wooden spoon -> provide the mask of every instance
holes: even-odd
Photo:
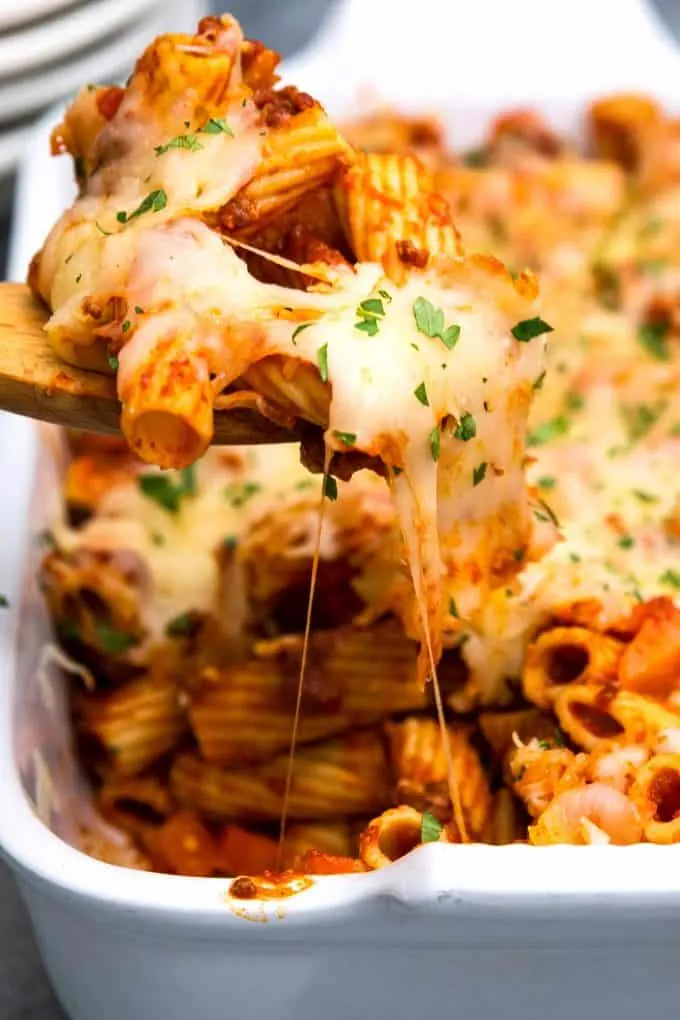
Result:
[[[103,433],[119,433],[121,406],[116,394],[115,382],[112,377],[79,369],[61,361],[51,348],[43,329],[48,312],[32,295],[25,284],[0,283],[0,409],[28,417],[80,430]],[[227,411],[216,411],[214,419],[215,429],[213,444],[220,445],[268,444],[294,441],[299,437],[296,432],[277,425],[252,410],[239,408]]]

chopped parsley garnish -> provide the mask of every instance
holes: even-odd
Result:
[[[430,447],[432,458],[436,463],[439,459],[441,441],[441,437],[439,425],[436,425],[430,433],[428,439]]]
[[[236,482],[227,486],[224,491],[224,495],[232,509],[241,509],[250,498],[261,490],[261,484],[253,482],[246,482],[242,483]]]
[[[489,157],[485,147],[479,147],[468,150],[462,154],[462,160],[464,165],[471,168],[479,168],[486,167],[489,162]]]
[[[197,615],[194,611],[188,611],[178,615],[168,622],[165,628],[165,632],[168,637],[179,637],[190,636],[196,629],[199,619]]]
[[[680,572],[673,569],[669,568],[660,575],[659,580],[660,583],[670,586],[676,589],[680,589]]]
[[[540,374],[534,381],[532,385],[532,390],[535,392],[541,389],[543,385],[546,375],[546,370],[543,370]]]
[[[445,329],[445,320],[443,311],[433,305],[430,301],[423,297],[418,297],[413,304],[413,313],[418,331],[427,337],[440,339],[449,351],[454,348],[460,336],[461,328],[458,324],[451,325]]]
[[[128,332],[131,327],[131,323],[129,320],[125,320],[122,324],[121,329],[122,334],[124,335]]]
[[[95,225],[102,235],[107,236],[111,236],[111,232],[106,230],[100,225],[98,221],[95,221]]]
[[[4,594],[0,594],[0,608],[8,608],[10,604],[8,599],[7,598]]]
[[[581,556],[578,554],[574,552],[570,552],[569,555],[569,559],[574,563],[580,563],[581,561]]]
[[[196,495],[195,465],[179,471],[179,481],[175,482],[169,475],[162,473],[145,474],[138,477],[138,485],[141,492],[164,509],[171,513],[178,513],[184,497]]]
[[[140,315],[144,313],[144,309],[140,306],[136,305],[134,309],[135,313]]]
[[[569,420],[565,415],[561,415],[542,423],[527,434],[527,446],[536,446],[541,445],[566,434],[569,429]]]
[[[530,319],[520,321],[511,329],[511,333],[518,341],[527,342],[542,335],[554,331],[551,326],[539,317],[535,317]]]
[[[636,497],[641,502],[649,504],[653,503],[658,502],[659,497],[655,495],[644,490],[636,489],[631,490]]]
[[[392,300],[392,296],[386,290],[380,289],[378,292],[381,298],[389,304]]]
[[[229,551],[233,552],[237,548],[238,542],[237,537],[233,535],[229,535],[224,538],[223,542],[223,546]]]
[[[95,630],[98,646],[104,653],[112,655],[119,654],[127,650],[136,643],[135,637],[117,628],[109,622],[104,620],[99,620],[95,622]]]
[[[377,298],[370,298],[361,302],[357,308],[357,315],[365,317],[385,317],[385,312],[383,302]]]
[[[620,537],[617,543],[618,546],[623,549],[629,549],[633,547],[635,543],[634,539],[629,535],[626,534]]]
[[[643,404],[637,405],[622,405],[620,409],[629,434],[630,441],[634,442],[645,436],[656,422],[667,406],[667,401],[659,401],[653,406]]]
[[[597,298],[602,306],[611,311],[615,310],[619,307],[621,298],[620,289],[620,276],[610,267],[602,263],[598,262],[592,266],[593,276]]]
[[[542,500],[537,500],[542,510],[534,510],[534,516],[539,520],[545,522],[550,522],[559,528],[560,527],[558,519],[551,507]]]
[[[421,829],[421,843],[425,844],[439,840],[443,828],[442,824],[431,812],[427,811],[422,814]]]
[[[450,596],[449,601],[449,611],[450,615],[457,619],[461,619],[460,618],[456,603],[454,598]]]
[[[565,742],[564,735],[559,727],[555,728],[554,738],[555,746],[562,748],[565,747]]]
[[[107,356],[107,360],[110,367],[115,371],[117,371],[119,366],[119,361],[117,356],[109,353]]]
[[[539,488],[550,489],[554,488],[556,481],[555,477],[551,476],[543,476],[538,479],[537,484]]]
[[[519,547],[514,550],[513,555],[513,559],[517,562],[521,562],[524,560],[526,553],[526,547]]]
[[[355,433],[346,432],[334,430],[333,434],[335,438],[336,438],[346,446],[352,446],[355,444],[357,436]]]
[[[581,394],[575,391],[572,391],[566,395],[565,402],[568,409],[572,411],[576,411],[582,409],[585,404],[585,399]]]
[[[379,328],[378,321],[374,318],[366,318],[354,324],[354,328],[367,334],[372,337],[378,334]]]
[[[296,339],[300,333],[314,324],[313,322],[307,322],[299,325],[295,328],[292,334],[292,341],[294,345],[296,343]]]
[[[326,475],[324,478],[324,496],[331,501],[336,501],[338,496],[337,480],[332,475]]]
[[[425,406],[429,406],[429,401],[427,393],[426,388],[425,382],[423,381],[416,387],[414,391],[414,395],[421,404]]]
[[[453,434],[455,438],[467,442],[476,436],[477,432],[476,421],[473,415],[469,413],[464,413],[459,421]]]
[[[360,321],[355,324],[355,328],[366,333],[370,336],[375,336],[379,330],[379,319],[385,316],[385,311],[383,303],[379,298],[369,298],[360,303],[356,309],[356,313]]]
[[[158,212],[164,209],[167,205],[167,193],[162,189],[157,189],[150,192],[133,212],[129,214],[124,211],[119,211],[116,215],[117,221],[124,224],[130,222],[134,219],[149,212]]]
[[[198,129],[202,132],[209,134],[219,134],[223,133],[233,137],[233,132],[227,122],[226,118],[215,118],[211,117],[202,128]]]
[[[545,739],[540,739],[538,742],[538,747],[542,750],[548,751],[552,749],[553,745],[549,741]]]
[[[64,263],[67,264],[71,261],[74,256],[75,252],[72,252],[65,258]]]
[[[324,343],[317,351],[317,357],[320,376],[323,383],[328,382],[328,344]]]
[[[473,487],[475,487],[483,481],[486,475],[488,466],[488,462],[482,462],[473,469],[472,477],[473,481]]]
[[[669,330],[669,324],[665,322],[656,322],[641,325],[638,330],[637,337],[639,342],[651,356],[660,361],[667,361],[670,357],[667,341],[667,337]]]
[[[190,133],[188,134],[181,134],[176,136],[167,143],[153,148],[156,156],[162,155],[173,149],[178,150],[186,150],[195,152],[205,148],[198,139],[196,134]]]
[[[76,276],[75,281],[77,284],[80,283],[80,282],[82,278],[82,273],[80,273]]]

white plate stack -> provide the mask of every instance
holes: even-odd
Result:
[[[163,31],[192,30],[205,5],[201,0],[0,0],[0,182],[15,168],[34,120],[56,102],[73,94],[82,84],[115,82],[126,78],[135,59],[154,36]]]

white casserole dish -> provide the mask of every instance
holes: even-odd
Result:
[[[2,588],[12,604],[0,617],[0,847],[15,872],[57,995],[74,1020],[184,1020],[192,1014],[210,1020],[238,1014],[240,1020],[387,1018],[454,1014],[469,1020],[496,1017],[569,1020],[576,1014],[638,1020],[651,1008],[661,1016],[677,1012],[680,938],[680,848],[644,845],[628,847],[427,846],[382,872],[317,879],[309,890],[284,901],[227,903],[227,881],[139,873],[93,861],[50,830],[45,818],[70,840],[77,824],[69,797],[76,781],[57,670],[39,682],[39,662],[50,631],[34,578],[42,549],[35,537],[50,524],[60,492],[59,452],[28,421],[0,417],[0,457],[6,481],[2,502]],[[19,192],[17,231],[11,275],[20,278],[46,227],[70,198],[67,167],[47,166],[47,126],[43,123],[27,156]],[[496,86],[495,98],[477,81],[476,99],[463,98],[465,115],[451,118],[454,138],[473,143],[491,114],[520,98],[543,107],[556,126],[572,126],[586,97],[609,88],[642,85],[611,62],[611,77],[570,93],[558,83],[530,95]],[[302,59],[290,75],[330,102],[331,112],[344,106],[331,87],[340,85],[342,35],[352,25],[352,4],[324,37],[326,50]],[[659,37],[658,57],[645,60],[646,68],[674,68],[680,83],[680,60]],[[663,74],[655,93],[680,110],[680,84],[673,90]],[[617,0],[619,39],[622,12],[642,11],[633,0]],[[439,98],[411,97],[411,107],[441,108]],[[645,21],[650,55],[656,26]],[[36,754],[48,762],[53,793]],[[408,98],[395,87],[387,94],[397,102]],[[636,22],[635,39],[645,38],[641,21]],[[476,4],[488,18],[490,0]],[[600,0],[611,16],[614,4]]]

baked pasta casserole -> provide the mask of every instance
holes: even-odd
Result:
[[[527,109],[498,117],[477,150],[451,150],[437,121],[381,111],[337,128],[313,98],[277,81],[277,54],[244,37],[227,16],[203,19],[195,36],[161,36],[143,54],[126,86],[85,87],[53,134],[54,151],[73,158],[79,191],[31,264],[30,286],[49,306],[48,337],[63,360],[116,376],[125,440],[71,434],[63,517],[51,531],[40,579],[71,672],[71,705],[77,744],[101,815],[129,837],[126,864],[189,875],[336,874],[378,869],[425,842],[631,843],[680,841],[680,608],[680,495],[672,466],[680,448],[676,301],[680,278],[680,135],[677,123],[644,95],[607,96],[587,110],[587,142],[579,148]],[[210,450],[214,412],[246,405],[284,425],[304,422],[302,463],[296,446]],[[110,860],[113,852],[90,841],[88,850]]]

